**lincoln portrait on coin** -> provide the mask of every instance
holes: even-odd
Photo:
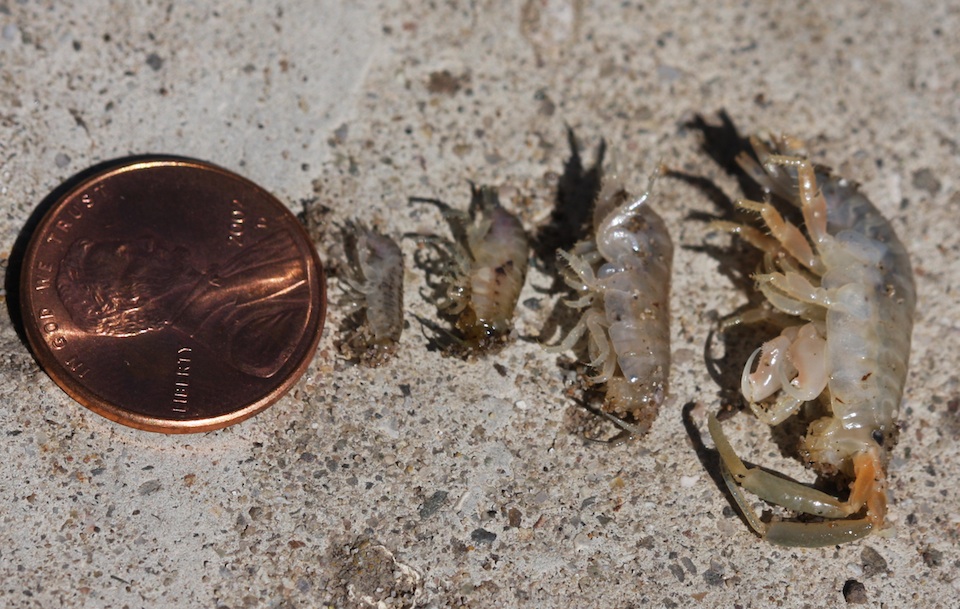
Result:
[[[73,243],[61,262],[56,281],[57,292],[75,324],[85,332],[110,337],[130,337],[169,328],[185,333],[228,361],[230,365],[247,374],[264,378],[274,375],[288,359],[307,323],[310,303],[307,282],[307,267],[289,232],[279,231],[245,247],[232,256],[200,269],[187,248],[146,236],[129,240],[79,240]]]

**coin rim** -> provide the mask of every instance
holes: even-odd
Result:
[[[30,348],[39,365],[60,388],[82,406],[114,422],[140,430],[170,434],[198,433],[217,430],[243,421],[263,411],[283,397],[304,374],[315,356],[325,323],[327,302],[325,270],[309,235],[293,213],[275,196],[254,182],[236,173],[211,163],[195,159],[164,155],[153,155],[126,162],[121,161],[85,177],[59,197],[44,214],[30,237],[21,266],[20,289],[20,312]],[[289,216],[310,252],[311,263],[307,264],[308,285],[313,285],[311,279],[315,276],[317,284],[316,297],[310,301],[316,309],[314,324],[315,329],[299,363],[282,382],[257,401],[223,415],[187,420],[173,420],[129,411],[102,398],[73,377],[52,353],[32,313],[33,300],[30,288],[35,273],[31,263],[36,259],[41,240],[39,236],[45,234],[63,204],[98,182],[106,180],[115,175],[159,167],[184,167],[219,173],[257,191],[266,200],[274,203]]]

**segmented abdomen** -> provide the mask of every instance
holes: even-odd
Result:
[[[495,200],[488,209],[490,215],[488,230],[469,239],[468,247],[473,260],[469,274],[471,298],[466,314],[474,318],[467,325],[472,327],[473,332],[499,336],[509,331],[516,304],[525,279],[529,254],[529,242],[526,232],[518,219],[499,205]],[[470,331],[471,327],[464,327],[465,334]]]
[[[832,237],[831,242],[819,245],[826,270],[820,286],[830,291],[833,301],[827,312],[828,368],[831,372],[829,387],[834,415],[839,422],[836,428],[822,431],[837,448],[847,441],[867,445],[876,441],[875,432],[882,434],[882,443],[889,448],[895,443],[895,425],[906,376],[916,296],[914,281],[908,254],[889,223],[853,183],[828,175],[818,175],[818,183],[827,202],[828,230]]]
[[[403,258],[398,244],[391,239],[376,232],[367,230],[361,239],[360,265],[366,282],[364,292],[367,306],[366,317],[375,343],[395,342],[399,340],[403,326]]]
[[[644,205],[628,223],[629,230],[599,237],[607,253],[619,252],[617,257],[601,266],[598,272],[599,283],[602,289],[604,314],[609,325],[609,337],[618,362],[619,374],[608,381],[607,402],[614,411],[631,414],[638,421],[650,415],[641,414],[652,407],[654,417],[667,392],[670,365],[669,293],[673,248],[663,221],[652,209]]]

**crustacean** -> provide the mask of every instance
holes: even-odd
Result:
[[[454,209],[437,199],[411,198],[410,203],[428,203],[439,207],[450,225],[454,240],[450,241],[439,237],[416,235],[417,239],[434,247],[440,254],[441,262],[439,266],[423,263],[424,267],[433,268],[439,274],[437,306],[439,313],[452,321],[452,330],[446,331],[445,350],[453,354],[469,356],[500,347],[510,334],[515,308],[526,277],[530,252],[529,238],[519,219],[500,204],[496,188],[472,186],[471,206],[467,212]]]
[[[576,244],[570,252],[557,252],[567,263],[565,281],[580,296],[566,304],[583,311],[579,321],[559,344],[548,349],[558,352],[570,349],[586,334],[588,338],[589,365],[597,372],[584,378],[589,386],[602,386],[604,397],[601,412],[620,426],[628,434],[638,436],[645,434],[656,417],[667,392],[670,368],[670,277],[673,255],[673,246],[664,222],[649,204],[652,189],[660,170],[650,177],[647,189],[638,196],[631,195],[624,187],[622,179],[614,172],[604,177],[595,205],[592,237]]]
[[[401,249],[393,239],[358,222],[348,222],[343,229],[345,248],[348,264],[341,278],[345,291],[345,297],[340,303],[346,305],[347,316],[356,317],[357,324],[354,330],[337,345],[347,359],[356,360],[369,366],[378,366],[386,362],[396,350],[403,328],[403,285],[404,267]]]
[[[771,426],[781,423],[811,403],[822,410],[820,418],[810,423],[799,445],[800,456],[819,474],[849,485],[849,498],[843,499],[754,467],[747,467],[736,454],[715,416],[709,418],[709,429],[720,456],[724,480],[750,526],[764,539],[780,545],[817,547],[859,539],[883,527],[887,508],[887,465],[898,436],[897,418],[906,376],[916,295],[908,254],[889,223],[853,182],[839,177],[805,157],[797,141],[784,137],[772,141],[750,140],[758,161],[744,153],[738,159],[740,166],[770,195],[800,208],[806,233],[782,216],[770,199],[763,203],[740,200],[738,207],[758,213],[771,234],[752,226],[720,221],[713,226],[736,234],[763,252],[765,261],[755,277],[757,288],[773,309],[747,311],[726,323],[750,322],[763,318],[780,320],[782,331],[759,347],[748,360],[742,374],[742,394],[759,420]],[[763,521],[744,497],[744,489],[764,500],[797,513],[819,517],[812,522],[790,519]]]

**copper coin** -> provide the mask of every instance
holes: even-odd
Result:
[[[193,160],[159,157],[120,164],[86,178],[59,198],[41,220],[26,249],[21,276],[21,308],[26,335],[42,368],[71,396],[88,408],[112,420],[139,429],[169,433],[199,432],[221,428],[253,416],[280,398],[305,371],[315,351],[323,325],[326,305],[323,269],[305,231],[282,203],[252,182],[216,166]]]

